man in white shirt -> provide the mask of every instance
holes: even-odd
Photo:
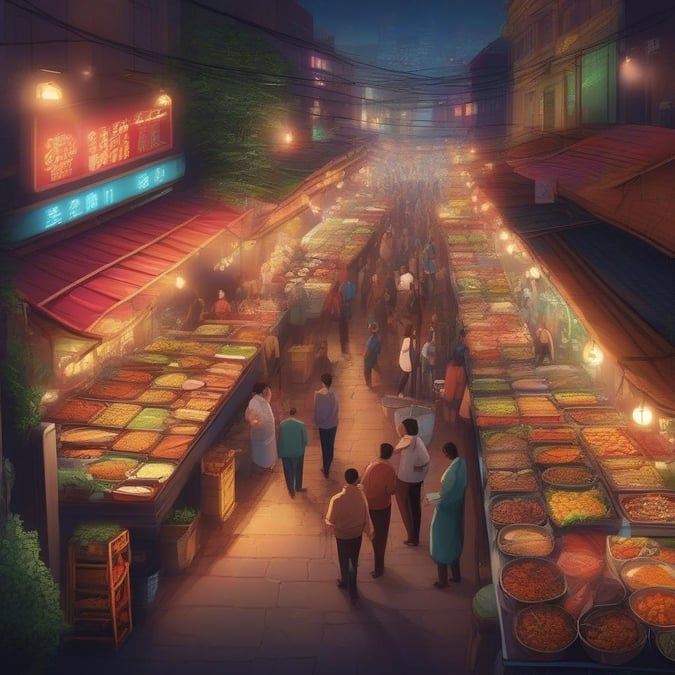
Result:
[[[406,266],[402,265],[400,268],[400,272],[398,282],[397,291],[408,291],[411,289],[414,279],[413,273],[409,272]]]

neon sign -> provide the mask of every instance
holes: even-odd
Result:
[[[137,100],[120,107],[74,107],[35,114],[33,136],[32,190],[39,192],[75,181],[89,178],[94,175],[171,149],[173,145],[171,106],[146,105],[144,101]]]
[[[48,202],[43,202],[7,215],[4,219],[0,239],[4,243],[17,243],[59,227],[72,224],[81,219],[95,215],[150,191],[170,184],[181,178],[185,172],[185,161],[183,156],[177,156],[170,159],[150,164],[108,181],[104,181],[70,193]]]

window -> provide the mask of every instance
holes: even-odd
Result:
[[[327,60],[319,57],[315,55],[311,55],[310,60],[310,67],[316,70],[329,71],[328,64]]]
[[[567,70],[565,73],[565,102],[566,128],[573,128],[577,126],[576,98],[576,86],[577,82],[576,73],[574,70]]]

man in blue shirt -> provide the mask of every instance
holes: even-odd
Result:
[[[305,423],[296,418],[296,408],[292,407],[289,412],[289,417],[280,422],[278,445],[278,454],[282,461],[285,479],[290,496],[295,497],[296,492],[305,492],[306,488],[302,487],[303,477],[304,456],[307,443],[307,432]]]
[[[364,378],[368,387],[372,387],[372,370],[374,370],[381,376],[378,360],[378,356],[381,350],[381,341],[378,333],[380,328],[376,322],[370,323],[370,335],[366,342],[364,353]]]

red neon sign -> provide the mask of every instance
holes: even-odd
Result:
[[[136,101],[112,109],[108,107],[78,106],[67,109],[39,113],[34,117],[33,142],[33,188],[36,193],[61,185],[80,180],[97,174],[171,149],[173,145],[171,106],[144,105]]]

